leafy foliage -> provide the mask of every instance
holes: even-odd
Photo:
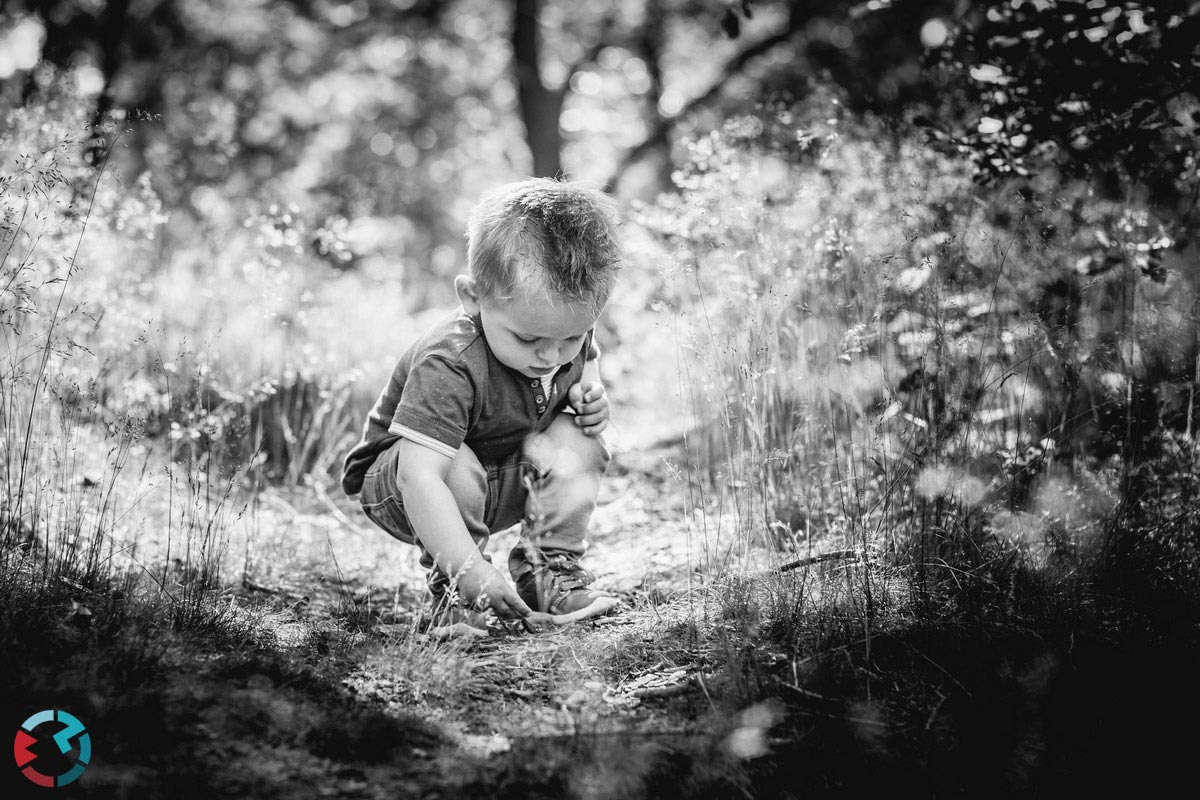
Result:
[[[716,486],[729,486],[751,537],[765,537],[791,549],[832,533],[850,546],[880,543],[911,555],[925,589],[937,585],[942,564],[960,587],[949,602],[976,610],[1005,608],[1022,590],[1017,564],[1054,574],[1095,562],[1120,494],[1117,475],[1153,461],[1163,428],[1193,437],[1196,316],[1187,258],[1146,205],[1109,201],[1086,184],[1044,175],[980,189],[970,167],[923,148],[912,138],[884,134],[876,122],[839,116],[836,103],[821,109],[775,109],[731,121],[720,131],[693,143],[691,161],[675,175],[682,194],[645,210],[642,221],[656,231],[674,266],[664,275],[661,299],[675,307],[685,343],[691,410],[700,427],[695,458]],[[1170,516],[1152,515],[1143,531],[1169,525]]]
[[[1195,133],[1200,120],[1200,58],[1195,49],[1200,37],[1200,9],[1186,2],[1117,2],[1073,0],[972,3],[947,46],[933,54],[976,115],[965,114],[972,127],[954,140],[965,147],[982,173],[993,176],[1026,175],[1049,162],[1077,174],[1094,169],[1111,185],[1135,180],[1150,185],[1156,203],[1171,205],[1190,198],[1195,187]]]

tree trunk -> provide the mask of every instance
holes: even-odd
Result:
[[[650,0],[646,4],[643,23],[638,40],[638,47],[647,68],[650,84],[647,94],[648,119],[661,120],[662,116],[659,107],[662,96],[662,80],[663,74],[661,59],[665,46],[665,16],[661,0]],[[657,191],[665,191],[671,187],[671,177],[673,169],[670,140],[664,136],[651,151],[655,160]]]
[[[548,89],[542,81],[540,66],[540,44],[539,21],[540,0],[516,0],[514,24],[512,37],[514,70],[521,116],[526,129],[526,140],[532,155],[534,175],[541,177],[558,177],[561,172],[561,154],[562,140],[559,124],[564,92]]]
[[[105,122],[113,107],[113,86],[116,75],[122,66],[122,50],[130,7],[130,0],[113,0],[104,7],[99,20],[100,67],[104,78],[104,84],[92,117],[89,137],[85,150],[85,159],[94,166],[101,166],[106,161],[109,148],[113,145],[111,138],[105,128]]]

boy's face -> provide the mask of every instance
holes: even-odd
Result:
[[[527,377],[538,378],[554,373],[560,366],[572,360],[580,351],[586,334],[596,323],[597,315],[564,300],[553,301],[545,296],[521,296],[504,300],[480,297],[468,277],[460,276],[456,283],[459,298],[468,314],[479,314],[488,345],[499,361]]]

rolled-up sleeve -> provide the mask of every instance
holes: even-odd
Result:
[[[396,408],[389,429],[390,433],[403,437],[453,458],[465,440],[470,422],[472,410],[471,405],[476,394],[471,377],[464,365],[437,355],[431,355],[414,363],[406,379],[401,399]]]

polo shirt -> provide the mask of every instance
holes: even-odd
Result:
[[[488,345],[479,318],[461,310],[437,323],[401,356],[366,420],[361,440],[348,454],[343,464],[342,486],[347,495],[360,492],[365,474],[377,456],[403,437],[453,458],[464,443],[485,463],[497,463],[512,454],[530,434],[544,431],[567,403],[567,388],[581,380],[584,362],[599,357],[593,331],[588,331],[579,353],[568,363],[560,366],[547,389],[539,379],[527,377],[499,362]]]

